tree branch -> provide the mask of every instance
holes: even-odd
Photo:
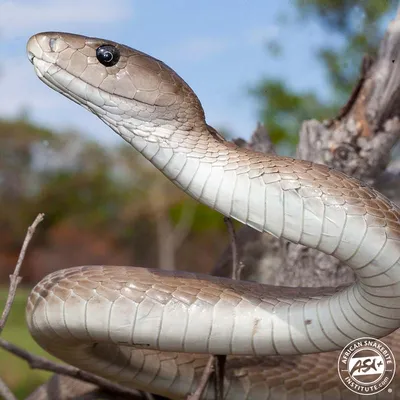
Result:
[[[239,280],[240,278],[241,268],[242,270],[241,265],[238,261],[237,241],[235,229],[231,218],[225,217],[224,216],[224,221],[227,226],[230,238],[230,242],[232,257],[232,273],[231,277],[235,280]]]
[[[20,270],[26,253],[27,248],[39,223],[43,221],[44,216],[43,212],[36,217],[36,218],[32,224],[28,229],[19,256],[15,269],[12,275],[10,275],[10,285],[9,292],[7,298],[5,307],[3,311],[2,316],[0,320],[0,336],[1,334],[9,315],[12,305],[14,301],[16,292],[18,285],[22,279],[19,275]]]
[[[10,285],[8,294],[5,305],[0,321],[0,337],[4,328],[11,310],[11,308],[15,298],[17,288],[22,279],[19,275],[20,270],[29,244],[38,225],[44,218],[44,214],[38,214],[38,215],[32,224],[28,229],[18,258],[16,266],[12,275],[10,275]],[[4,398],[6,400],[12,400],[16,399],[15,397],[4,381],[0,379],[0,393]]]
[[[98,385],[102,388],[113,393],[124,395],[133,396],[137,395],[137,391],[133,390],[100,377],[96,375],[79,369],[69,365],[57,363],[40,356],[35,355],[1,338],[0,339],[0,347],[22,359],[24,359],[32,369],[39,369],[60,374],[65,375]]]
[[[187,397],[187,400],[200,400],[207,384],[213,375],[215,376],[215,400],[222,400],[224,397],[224,377],[225,371],[226,355],[211,355],[204,370],[198,386],[195,392]],[[227,227],[229,233],[232,255],[232,279],[236,280],[240,279],[241,265],[238,261],[237,251],[236,236],[235,230],[232,219],[228,217],[224,217],[224,221]]]
[[[215,382],[215,399],[218,400],[223,400],[224,398],[224,384],[225,368],[227,355],[218,355],[214,357],[215,363],[215,376],[216,374]]]
[[[214,364],[215,360],[215,356],[211,355],[213,356],[210,356],[206,366],[204,370],[198,386],[195,392],[187,397],[187,400],[200,400],[208,383],[211,376],[214,373],[215,369]]]

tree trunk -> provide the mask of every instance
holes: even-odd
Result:
[[[315,120],[305,121],[300,130],[296,158],[324,164],[359,179],[376,188],[396,203],[400,203],[400,162],[390,162],[392,150],[400,137],[400,58],[396,58],[400,52],[400,14],[391,22],[379,50],[376,60],[367,55],[363,61],[359,80],[349,100],[335,119],[321,123]],[[246,226],[238,232],[238,245],[239,261],[243,263],[242,279],[253,280],[276,285],[295,286],[336,286],[354,281],[353,271],[333,257],[312,249],[273,237],[266,233],[259,233]],[[236,144],[263,152],[269,152],[273,150],[267,131],[259,125],[248,144],[240,138]],[[216,265],[214,271],[214,275],[229,276],[231,267],[231,248],[227,248]]]

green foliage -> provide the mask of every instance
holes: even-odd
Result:
[[[392,1],[363,0],[356,3],[351,0],[297,0],[299,11],[303,18],[316,18],[331,32],[341,35],[343,39],[342,45],[338,48],[325,47],[318,51],[318,56],[326,69],[329,82],[337,96],[343,101],[349,94],[358,76],[362,59],[365,54],[375,56],[380,41],[387,26],[386,17],[395,10],[396,3]]]
[[[56,171],[47,175],[46,183],[36,199],[37,205],[35,208],[46,210],[46,224],[55,224],[64,219],[73,217],[77,225],[88,225],[99,228],[107,224],[111,220],[115,218],[118,211],[118,207],[124,200],[125,191],[114,182],[109,172],[101,168],[91,171],[84,169],[78,171],[62,170]]]
[[[11,247],[17,242],[17,238],[21,238],[25,233],[26,228],[30,223],[38,212],[28,205],[37,191],[40,184],[36,168],[36,164],[39,154],[46,150],[46,144],[55,142],[56,138],[50,131],[28,123],[24,120],[19,120],[15,121],[0,121],[0,196],[2,203],[2,209],[8,212],[0,212],[0,232],[7,232],[9,236],[6,245]]]
[[[260,117],[269,132],[274,143],[281,144],[281,148],[290,148],[293,153],[297,138],[298,131],[303,120],[312,118],[321,119],[332,118],[346,101],[357,80],[363,56],[367,54],[374,56],[384,32],[387,27],[388,17],[394,10],[397,4],[393,1],[362,0],[355,2],[351,0],[296,0],[296,7],[302,23],[310,18],[319,21],[328,33],[332,33],[338,39],[339,45],[328,43],[323,47],[316,50],[315,56],[319,59],[326,71],[327,83],[331,90],[331,98],[329,103],[321,101],[314,91],[300,92],[288,87],[284,82],[270,79],[261,79],[249,92],[258,99],[260,106]]]

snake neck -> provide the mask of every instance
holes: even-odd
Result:
[[[151,122],[132,120],[123,124],[110,124],[111,128],[130,144],[166,176],[179,187],[185,190],[194,198],[201,201],[202,190],[189,189],[190,184],[197,172],[205,166],[212,169],[219,166],[226,165],[229,159],[241,149],[234,144],[227,141],[212,127],[204,123],[188,130],[185,126],[176,127],[174,123],[161,125],[157,125]],[[207,179],[213,179],[210,175]]]
[[[354,180],[326,167],[287,158],[249,152],[223,141],[206,131],[195,131],[189,132],[178,129],[157,128],[153,126],[153,132],[149,134],[149,129],[141,129],[148,135],[125,133],[125,138],[175,184],[192,197],[225,215],[233,218],[260,231],[331,254],[351,267],[357,275],[360,283],[366,287],[364,295],[372,302],[381,302],[375,296],[387,296],[385,301],[390,306],[395,304],[400,296],[400,249],[397,230],[399,210],[395,205],[378,193]],[[367,195],[372,201],[364,202]],[[377,207],[376,211],[370,209],[371,205]]]

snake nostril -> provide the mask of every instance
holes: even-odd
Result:
[[[50,38],[49,41],[49,46],[52,52],[53,51],[54,53],[55,49],[56,39],[54,38]]]

